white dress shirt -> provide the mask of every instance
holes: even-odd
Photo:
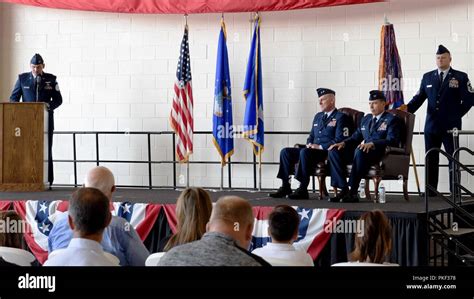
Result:
[[[314,262],[309,254],[303,251],[297,250],[294,246],[290,244],[272,243],[268,243],[263,247],[255,249],[252,253],[261,257],[274,266],[314,266]]]
[[[372,117],[376,119],[376,124],[380,119],[381,117],[384,112],[381,113],[377,115]]]
[[[451,68],[450,67],[444,70],[438,69],[438,78],[441,72],[443,72],[443,81],[442,83],[441,81],[441,85],[444,81],[445,78],[446,80],[446,77],[449,72]]]
[[[47,260],[44,264],[44,266],[119,266],[118,260],[117,258],[113,259],[110,254],[107,255],[103,250],[101,244],[92,240],[81,238],[72,238],[68,247],[64,249],[60,249],[59,252],[52,252]]]
[[[328,112],[325,112],[326,117],[328,117],[333,113],[335,109],[332,110]]]

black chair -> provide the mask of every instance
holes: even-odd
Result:
[[[409,200],[407,184],[408,184],[408,179],[410,160],[410,156],[412,148],[413,131],[415,120],[415,115],[410,113],[395,109],[387,111],[399,119],[401,128],[400,133],[400,142],[398,147],[387,147],[385,154],[381,161],[377,164],[372,166],[366,176],[365,188],[367,197],[370,201],[371,198],[368,181],[370,179],[374,182],[375,190],[375,198],[374,202],[378,200],[378,190],[381,180],[402,180],[404,197],[407,202]],[[350,173],[351,164],[348,167],[348,173]]]

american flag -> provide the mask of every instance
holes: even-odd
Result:
[[[57,219],[68,210],[68,201],[57,200],[53,201],[39,200],[29,200],[27,201],[4,202],[0,201],[0,210],[7,210],[12,204],[14,209],[26,223],[27,227],[24,236],[26,243],[32,252],[42,265],[48,256],[48,237]],[[143,242],[152,230],[162,207],[160,204],[123,202],[113,202],[111,209],[112,215],[124,218],[134,227]]]
[[[193,103],[190,60],[188,37],[188,27],[186,24],[184,31],[184,35],[182,40],[179,59],[176,73],[177,79],[174,85],[175,97],[174,95],[170,118],[171,127],[177,135],[176,148],[176,153],[180,162],[186,162],[193,149]]]
[[[68,201],[27,200],[29,201],[0,201],[0,210],[7,210],[12,206],[22,219],[26,221],[28,226],[25,235],[25,242],[41,264],[48,258],[48,236],[58,218],[68,210]],[[331,233],[324,228],[331,227],[344,216],[345,211],[341,209],[315,209],[293,206],[300,216],[300,222],[297,239],[294,244],[297,249],[308,252],[315,261],[329,240]],[[111,209],[112,216],[124,217],[135,229],[143,242],[155,228],[162,208],[166,223],[174,234],[177,230],[176,204],[133,203],[125,201],[123,202],[113,202]],[[255,218],[250,251],[266,245],[271,239],[268,234],[268,216],[275,207],[267,206],[257,206],[252,209]]]

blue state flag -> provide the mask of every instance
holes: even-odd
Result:
[[[222,19],[218,45],[216,68],[215,87],[214,98],[213,121],[213,141],[215,146],[221,157],[221,161],[222,165],[225,165],[229,158],[234,152],[232,104],[231,97],[231,83],[227,48],[226,43],[226,31],[224,22]]]
[[[256,156],[262,153],[264,148],[264,128],[262,80],[261,55],[260,38],[260,18],[258,14],[255,20],[254,31],[248,61],[244,86],[244,97],[246,101],[246,107],[243,126],[243,137],[253,144],[253,149]]]

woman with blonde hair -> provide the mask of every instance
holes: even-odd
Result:
[[[177,222],[177,232],[169,240],[164,248],[164,251],[168,251],[172,248],[176,246],[194,241],[199,240],[206,231],[206,225],[210,217],[212,209],[212,202],[208,193],[203,188],[186,188],[180,195],[177,201],[176,208]]]

